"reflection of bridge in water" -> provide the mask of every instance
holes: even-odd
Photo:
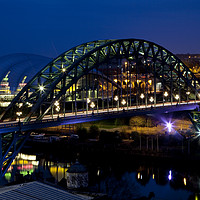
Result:
[[[0,126],[1,163],[3,167],[2,176],[26,140],[31,130],[39,128],[69,124],[105,119],[131,116],[141,114],[148,114],[172,112],[186,110],[193,110],[198,109],[200,84],[198,80],[192,72],[174,55],[164,48],[154,43],[143,40],[129,39],[122,40],[105,40],[86,43],[73,48],[60,55],[37,73],[18,94],[0,116],[3,121]],[[195,112],[191,117],[193,123],[198,131],[198,112]],[[19,118],[22,123],[8,122],[7,120]]]

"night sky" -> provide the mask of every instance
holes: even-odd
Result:
[[[200,0],[71,0],[0,0],[0,56],[15,53],[32,53],[51,57],[55,57],[74,46],[93,40],[104,39],[136,38],[149,40],[161,45],[174,53],[200,53]]]

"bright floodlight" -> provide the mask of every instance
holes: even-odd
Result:
[[[168,132],[171,132],[172,130],[172,126],[171,122],[167,122],[166,126],[168,130]]]

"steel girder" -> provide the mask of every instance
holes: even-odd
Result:
[[[64,53],[51,62],[39,72],[32,79],[21,91],[1,115],[1,119],[7,118],[11,115],[14,115],[19,106],[23,113],[24,121],[29,121],[33,116],[36,120],[40,120],[46,114],[47,114],[54,105],[55,101],[66,95],[66,91],[75,85],[76,85],[79,80],[90,73],[102,75],[104,70],[99,70],[99,66],[108,63],[113,60],[126,59],[131,62],[135,62],[136,76],[137,77],[138,72],[145,74],[145,83],[147,83],[149,74],[154,75],[154,88],[156,88],[156,79],[162,83],[163,91],[167,90],[170,94],[171,100],[177,92],[183,99],[187,91],[190,96],[190,98],[196,100],[199,88],[199,83],[197,79],[194,75],[184,63],[169,51],[159,45],[148,41],[135,39],[122,39],[120,40],[103,40],[86,43],[73,48]],[[154,89],[154,103],[156,103],[156,89]],[[127,76],[131,77],[130,72],[127,72]],[[138,91],[136,91],[136,98],[138,98]],[[127,100],[129,94],[127,90]],[[143,68],[145,72],[141,72]],[[179,102],[182,100],[179,97]],[[108,78],[111,79],[112,75]],[[131,92],[131,86],[130,89],[130,96]]]
[[[5,174],[10,166],[17,155],[28,138],[30,134],[30,132],[24,133],[20,132],[22,131],[18,131],[13,133],[0,134],[0,182],[1,180],[1,179]]]

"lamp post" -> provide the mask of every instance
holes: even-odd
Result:
[[[151,102],[151,106],[152,108],[152,104],[154,100],[155,99],[151,96],[149,100]]]
[[[115,96],[114,99],[117,103],[117,111],[119,111],[119,97],[117,96]]]
[[[54,105],[55,107],[55,109],[58,113],[58,119],[59,117],[60,105],[58,101],[55,101]]]
[[[168,94],[168,92],[166,91],[164,92],[164,96],[163,107],[164,105],[165,97],[167,100]]]
[[[17,115],[19,119],[19,124],[20,122],[20,116],[23,114],[21,113],[23,112],[19,111],[15,113],[17,114],[15,115]]]
[[[140,96],[140,98],[142,99],[142,103],[143,105],[143,100],[145,96],[142,92]]]
[[[186,92],[187,98],[187,104],[189,100],[190,91],[188,91]]]
[[[123,106],[123,112],[124,110],[124,105],[126,104],[126,100],[124,99],[122,99],[121,103]]]
[[[88,104],[91,102],[89,98],[87,98],[86,101],[86,114],[88,114]]]
[[[177,99],[177,103],[178,105],[179,96],[177,93],[175,96],[176,101]]]
[[[94,102],[91,102],[90,106],[92,109],[92,116],[94,114],[94,110],[95,104]]]

